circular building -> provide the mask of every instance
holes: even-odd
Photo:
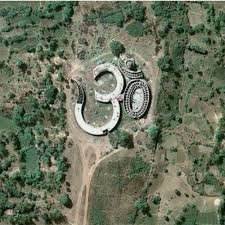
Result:
[[[143,116],[147,110],[149,106],[150,102],[150,90],[146,81],[142,79],[134,79],[130,81],[127,86],[124,93],[124,99],[123,103],[124,109],[127,115],[132,118],[139,118]]]

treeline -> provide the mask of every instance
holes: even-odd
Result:
[[[72,2],[47,2],[43,5],[40,6],[38,3],[35,7],[31,7],[30,5],[26,4],[22,4],[17,7],[11,7],[1,8],[0,11],[0,16],[5,18],[7,22],[10,22],[10,19],[12,19],[18,16],[21,17],[26,17],[35,16],[42,19],[46,18],[47,19],[54,19],[55,17],[55,12],[57,12],[63,10],[62,12],[63,16],[63,22],[69,22],[73,13],[73,7],[78,5],[78,3],[74,1],[70,1]]]
[[[114,2],[112,8],[102,9],[94,12],[88,15],[84,15],[84,19],[83,17],[84,22],[91,23],[98,23],[96,22],[114,25],[118,25],[116,26],[121,27],[125,24],[124,23],[131,19],[133,19],[137,21],[144,22],[145,18],[145,8],[142,3],[136,2]]]
[[[225,114],[224,101],[221,100],[221,103],[220,103],[222,111],[222,117],[219,119],[216,131],[215,130],[214,142],[214,146],[213,151],[210,156],[208,164],[209,164],[209,166],[213,165],[217,166],[222,177],[223,176],[225,175],[224,163],[225,161],[225,149],[222,143],[224,141],[225,137]]]
[[[162,72],[160,84],[161,88],[157,108],[162,127],[169,127],[173,128],[183,122],[182,121],[178,106],[179,106],[179,102],[181,90],[182,75],[185,70],[184,65],[184,55],[186,47],[188,43],[188,37],[189,23],[187,13],[188,12],[186,3],[181,2],[153,2],[152,7],[153,11],[158,21],[166,27],[166,35],[163,35],[164,43],[164,56],[158,60],[158,65]],[[162,27],[157,31],[158,35],[163,28]],[[160,42],[159,36],[157,42]]]

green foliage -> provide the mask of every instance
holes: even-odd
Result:
[[[214,24],[215,24],[215,28],[217,32],[224,31],[225,17],[225,13],[223,11],[219,11],[219,14],[216,16]]]
[[[215,134],[215,141],[216,143],[220,143],[225,137],[225,118],[223,117],[219,119],[218,127]]]
[[[225,198],[223,194],[222,197],[221,202],[218,208],[218,213],[219,221],[219,225],[224,225],[225,223]]]
[[[119,27],[122,27],[124,21],[124,17],[121,11],[116,11],[116,10],[113,12],[108,13],[104,14],[101,14],[100,19],[100,23],[115,24]]]
[[[143,160],[142,157],[138,156],[134,157],[136,158],[132,158],[130,165],[130,168],[128,174],[129,178],[131,178],[131,179],[137,176],[148,173],[150,169],[150,165]]]
[[[94,207],[91,209],[91,225],[105,225],[105,221],[101,211]]]
[[[51,209],[49,214],[50,220],[57,222],[59,222],[63,220],[64,218],[62,213],[57,209],[53,208],[54,209]]]
[[[61,193],[58,198],[58,200],[60,203],[61,204],[67,207],[70,207],[72,203],[70,198],[68,194],[66,193]]]
[[[4,27],[3,27],[1,31],[2,32],[8,32],[12,31],[14,27],[12,26],[8,26],[8,25]]]
[[[155,123],[152,123],[147,129],[146,131],[147,133],[153,140],[155,142],[158,140],[160,131],[160,127]]]
[[[57,80],[61,82],[63,82],[65,79],[62,73],[60,73],[62,72],[58,73]]]
[[[133,148],[133,135],[130,134],[125,131],[119,130],[115,130],[115,131],[109,134],[109,141],[111,145],[115,148],[119,148],[117,147],[119,146],[130,149],[131,148]]]
[[[37,150],[33,148],[29,148],[24,150],[22,154],[24,154],[24,158],[26,166],[26,169],[27,171],[32,173],[37,171],[39,168],[39,158],[37,152],[36,152]]]
[[[56,98],[58,91],[56,87],[52,85],[48,85],[50,86],[47,86],[44,93],[45,101],[47,104],[53,104]]]
[[[14,122],[10,119],[0,115],[0,131],[4,131],[6,132],[10,130],[14,130],[16,126]]]
[[[136,219],[138,214],[137,213],[137,209],[136,212],[132,212],[132,211],[128,213],[128,223],[131,224],[135,224]]]
[[[182,23],[182,21],[175,21],[174,18],[171,17],[171,15],[182,16],[187,12],[187,9],[185,4],[181,2],[175,3],[177,2],[154,2],[151,6],[154,12],[155,16],[160,17],[161,17],[166,20],[167,20],[177,23],[175,22],[183,24]]]
[[[132,22],[125,27],[127,28],[125,28],[129,35],[135,37],[140,37],[144,35],[145,30],[144,26],[141,22],[137,21],[133,21],[135,22]]]
[[[23,123],[23,116],[25,112],[23,107],[22,107],[18,105],[17,105],[13,108],[12,117],[12,118],[15,123],[15,124],[20,125]]]
[[[63,21],[67,23],[70,22],[71,22],[71,18],[73,15],[74,11],[73,10],[73,6],[77,3],[75,2],[66,2],[66,5],[64,2],[65,7],[64,5],[63,17]]]
[[[139,198],[135,203],[135,208],[138,210],[142,211],[143,214],[147,214],[149,212],[150,208],[147,202],[147,198]]]
[[[215,183],[215,186],[218,181],[214,175],[212,173],[208,172],[207,172],[204,178],[204,183],[210,185],[214,185]]]
[[[167,55],[166,55],[162,57],[158,60],[158,61],[157,63],[159,67],[162,71],[169,72],[173,70],[173,62],[171,58]]]
[[[161,201],[161,197],[158,195],[154,195],[152,198],[152,200],[153,204],[158,205],[159,205]]]
[[[1,142],[0,142],[0,159],[2,159],[8,155],[8,152],[6,148],[5,143]]]
[[[177,189],[175,189],[175,193],[177,196],[181,196],[181,192]]]
[[[9,77],[13,75],[14,73],[11,67],[4,61],[0,61],[0,75],[4,75]]]
[[[203,48],[196,45],[190,44],[188,44],[187,47],[190,51],[194,51],[195,53],[204,54],[202,55],[207,55],[208,53],[208,51],[204,49]]]
[[[171,53],[172,60],[174,71],[178,72],[183,71],[184,57],[185,50],[187,42],[187,40],[183,39],[179,40],[176,40],[178,41],[174,44],[172,54]]]
[[[110,49],[111,47],[112,54],[118,57],[119,57],[119,55],[125,52],[125,48],[122,43],[121,43],[118,41],[112,41],[110,44]]]
[[[87,22],[96,23],[96,22],[108,24],[113,25],[117,25],[118,27],[122,27],[127,20],[133,19],[137,21],[143,22],[145,19],[145,8],[142,3],[138,2],[115,2],[112,8],[108,8],[104,10],[102,9],[100,10],[84,16],[84,21]]]
[[[173,128],[182,123],[182,119],[180,115],[179,107],[180,95],[182,88],[183,76],[185,72],[184,59],[184,55],[187,43],[188,43],[188,36],[191,29],[189,22],[187,13],[188,9],[187,4],[180,2],[154,2],[151,6],[157,21],[165,27],[159,30],[165,30],[164,34],[160,34],[163,39],[164,37],[164,56],[158,60],[158,65],[161,70],[160,89],[157,102],[159,103],[157,105],[158,117],[160,120],[161,127]]]
[[[197,25],[194,27],[194,32],[197,33],[202,33],[205,29],[204,23],[203,25],[202,23]]]
[[[131,6],[132,17],[136,20],[142,22],[144,22],[145,18],[145,11],[146,9],[141,2],[134,2]]]
[[[199,212],[199,211],[195,205],[187,205],[183,210],[181,214],[177,216],[177,218],[175,220],[175,225],[193,225],[197,224],[197,220]]]
[[[1,131],[0,144],[0,184],[0,223],[4,224],[21,225],[30,225],[39,220],[40,215],[48,224],[62,222],[64,218],[61,212],[55,208],[59,204],[56,204],[61,188],[62,183],[65,179],[65,173],[68,169],[68,163],[63,154],[65,147],[65,130],[66,116],[64,86],[58,82],[51,79],[51,72],[64,74],[64,68],[60,65],[53,65],[51,58],[57,55],[64,58],[65,40],[65,36],[69,38],[69,31],[68,26],[71,21],[74,11],[75,2],[46,2],[42,4],[19,3],[6,8],[4,3],[0,9],[0,16],[4,25],[0,39],[1,48],[7,59],[0,62],[0,71],[1,81],[6,81],[1,86],[5,92],[1,102],[2,106],[2,113],[0,117],[0,127]],[[42,69],[36,61],[38,59],[33,55],[29,54],[23,55],[27,52],[36,54],[39,60],[45,60],[47,75],[42,81]],[[4,84],[17,83],[16,88],[8,92],[7,88],[11,85]],[[4,211],[12,208],[13,215],[7,215]],[[67,196],[61,200],[67,207]],[[6,33],[16,29],[18,31],[16,34]],[[50,167],[54,165],[57,171],[52,171]],[[60,74],[59,81],[63,81],[64,77]],[[4,108],[6,103],[10,103],[10,107]],[[23,90],[18,90],[21,88],[21,84],[25,84]],[[14,74],[13,67],[18,74]],[[41,191],[44,195],[38,195]]]
[[[25,64],[22,60],[17,60],[16,65],[17,67],[23,71],[25,71],[27,68],[26,62]]]

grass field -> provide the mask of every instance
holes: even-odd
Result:
[[[202,225],[219,225],[218,220],[217,213],[214,211],[211,211],[207,212],[201,212],[198,214],[197,223],[197,224]]]

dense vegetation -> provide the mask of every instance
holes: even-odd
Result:
[[[1,117],[12,125],[9,127],[1,123],[0,136],[0,158],[1,162],[0,169],[0,221],[18,225],[33,224],[34,221],[40,220],[46,223],[59,222],[65,218],[61,211],[62,206],[70,207],[72,203],[67,193],[61,194],[61,187],[64,181],[69,165],[63,153],[67,136],[66,133],[66,111],[65,106],[66,96],[64,92],[63,66],[55,64],[51,59],[56,56],[64,58],[65,37],[57,35],[58,31],[66,33],[71,21],[76,4],[75,2],[48,2],[44,4],[34,4],[24,3],[0,8],[0,16],[5,25],[1,31],[0,47],[9,49],[9,54],[3,56],[7,59],[0,61],[0,79],[11,80],[11,82],[17,85],[24,83],[27,85],[24,89],[15,91],[14,85],[11,91],[6,89],[5,95],[1,99]],[[41,66],[39,60],[45,60],[45,66]],[[56,73],[60,74],[59,79],[53,78]],[[35,74],[38,75],[33,79],[29,79]],[[43,20],[48,25],[42,26]],[[15,33],[8,37],[9,32]]]
[[[127,32],[132,36],[136,36],[135,37],[144,35],[144,27],[143,23],[145,20],[145,11],[146,9],[141,2],[116,2],[111,5],[113,6],[100,10],[84,16],[84,21],[91,24],[96,23],[100,23],[104,24],[115,25],[119,27],[123,27],[125,23],[126,23],[132,19],[136,20],[130,24],[126,27]]]
[[[125,28],[129,35],[135,37],[140,37],[144,35],[145,30],[144,26],[141,22],[137,21],[133,21],[135,22],[132,22],[125,27],[127,28]]]
[[[129,148],[128,149],[135,147],[133,145],[133,138],[132,134],[129,134],[128,132],[118,129],[116,130],[112,133],[109,134],[109,141],[111,145],[115,148],[118,148],[120,146],[125,148]]]
[[[110,49],[111,47],[112,54],[118,57],[119,57],[119,55],[125,52],[125,48],[123,44],[117,41],[112,41],[110,44]]]

